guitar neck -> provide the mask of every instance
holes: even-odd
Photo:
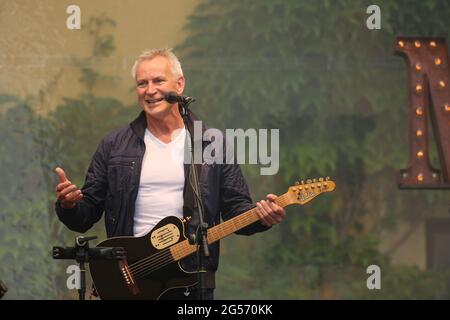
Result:
[[[218,225],[208,229],[207,233],[208,243],[209,245],[259,220],[259,217],[256,211],[256,207],[241,214]],[[196,251],[196,245],[192,245],[186,240],[171,247],[170,250],[174,259],[177,260],[181,259],[191,254]],[[275,202],[278,206],[284,207],[290,204],[287,193],[286,193],[276,199]]]
[[[249,210],[212,228],[208,229],[208,244],[213,243],[253,223],[259,220],[259,217],[256,211],[256,207]],[[278,206],[284,207],[289,204],[287,200],[287,196],[286,194],[277,198],[275,202]]]

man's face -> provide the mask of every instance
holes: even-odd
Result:
[[[164,94],[173,91],[178,94],[182,94],[185,82],[183,77],[175,78],[172,72],[170,63],[167,58],[161,56],[157,56],[149,60],[144,60],[137,65],[136,72],[136,91],[139,103],[147,114],[156,118],[162,118],[171,112],[171,109],[174,105],[167,102],[164,98]]]

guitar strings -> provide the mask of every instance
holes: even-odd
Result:
[[[169,249],[168,251],[167,249],[163,251],[138,261],[130,265],[131,271],[137,279],[150,273],[174,261]],[[241,220],[240,223],[244,222],[245,223],[253,220],[251,215],[245,215],[247,216],[236,220]],[[230,226],[225,226],[225,231],[233,232],[233,228]],[[284,201],[277,201],[280,205],[284,206]]]
[[[166,250],[145,258],[134,263],[129,265],[131,270],[136,276],[143,271],[145,272],[149,270],[147,267],[151,270],[160,268],[160,267],[169,262],[175,261],[171,258],[170,250]],[[252,218],[250,215],[249,217],[241,218],[242,222],[246,222]],[[232,225],[225,227],[225,231],[232,230]],[[184,255],[182,250],[182,254]]]
[[[172,256],[170,250],[166,249],[163,251],[138,261],[130,265],[130,270],[133,276],[137,279],[139,279],[151,273],[172,262],[175,261]],[[243,223],[252,222],[253,218],[250,214],[244,218],[240,218],[242,224]],[[229,226],[225,226],[224,230],[228,233],[232,233],[235,227],[230,224]],[[186,254],[183,253],[184,249],[181,249],[181,254],[185,256]],[[180,244],[184,242],[184,241],[179,244],[181,248]],[[180,251],[180,249],[177,250]]]
[[[170,252],[167,248],[164,252],[160,252],[156,254],[143,259],[131,265],[131,271],[135,278],[138,279],[144,277],[168,264],[172,263],[174,260]],[[242,222],[251,222],[253,219],[253,217],[249,216],[243,219],[241,218]],[[225,230],[232,232],[234,228],[230,225],[231,226],[225,227]]]
[[[145,258],[134,263],[130,265],[131,271],[137,279],[141,278],[146,275],[155,271],[166,265],[175,261],[171,255],[170,250],[166,249],[166,250]],[[246,215],[245,219],[241,218],[236,220],[241,220],[240,223],[245,222],[243,223],[253,220],[251,215]],[[225,226],[225,231],[233,232],[233,228],[230,226]],[[284,206],[284,201],[277,201],[280,205]],[[178,243],[180,244],[184,242]]]
[[[129,265],[131,274],[137,279],[139,279],[161,268],[166,265],[176,261],[173,257],[171,251],[170,253],[170,248],[167,248],[155,254],[147,257]],[[227,221],[231,225],[226,225],[221,228],[229,234],[236,230],[235,222],[239,222],[239,224],[247,224],[251,223],[254,218],[253,214],[256,208],[252,208],[247,214],[243,213],[244,217],[238,216],[234,218]],[[287,203],[286,203],[284,195],[278,198],[276,202],[279,205],[284,207]],[[185,247],[185,245],[180,245],[188,241],[185,240],[175,245],[181,247]],[[181,255],[184,256],[188,255],[191,253],[185,254],[184,249],[181,249]],[[180,251],[180,249],[175,248],[174,250]],[[220,229],[216,229],[215,232]]]
[[[162,251],[138,261],[130,265],[130,271],[135,278],[138,279],[143,277],[157,270],[166,265],[175,261],[172,256],[169,249],[166,249]],[[253,220],[253,217],[251,215],[247,215],[239,219],[240,221],[245,223]],[[232,232],[235,227],[231,225],[225,227],[225,231],[231,231]],[[184,253],[185,249],[181,249],[181,254],[185,256],[188,255]],[[181,247],[180,243],[185,243],[184,241],[179,243],[178,246]],[[175,250],[180,251],[180,249],[175,248]]]
[[[164,249],[164,250],[152,255],[138,261],[134,263],[129,265],[131,274],[139,279],[139,274],[148,270],[147,267],[153,268],[155,266],[164,266],[165,263],[169,263],[173,260],[171,255],[169,249]]]
[[[167,249],[162,252],[156,254],[143,259],[131,265],[131,270],[132,274],[136,279],[140,279],[157,270],[168,264],[172,263],[174,260],[170,252],[171,251]],[[250,215],[244,218],[241,218],[242,222],[249,222],[254,219]],[[232,231],[234,229],[232,225],[225,227],[226,231]],[[180,253],[185,256],[183,248]],[[184,241],[179,244],[184,243],[185,239]]]

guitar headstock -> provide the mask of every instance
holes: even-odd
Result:
[[[305,181],[298,182],[298,180],[295,185],[290,187],[287,193],[290,204],[300,204],[302,205],[307,203],[316,197],[321,193],[334,191],[337,185],[328,177],[326,178],[312,179],[308,179]]]

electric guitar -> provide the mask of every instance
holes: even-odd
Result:
[[[165,217],[149,233],[140,237],[117,237],[106,239],[96,246],[101,247],[123,247],[126,252],[126,258],[114,260],[91,260],[89,264],[91,274],[97,293],[101,299],[145,299],[150,300],[159,299],[166,291],[176,288],[185,288],[196,285],[198,280],[196,272],[186,272],[181,265],[180,260],[196,252],[198,246],[190,244],[185,235],[185,221],[175,217]],[[290,187],[286,193],[278,197],[275,203],[282,207],[294,204],[304,205],[322,193],[334,191],[336,184],[328,178],[321,178],[299,183]],[[208,244],[213,243],[259,220],[255,207],[254,208],[235,217],[208,229],[207,234]]]

